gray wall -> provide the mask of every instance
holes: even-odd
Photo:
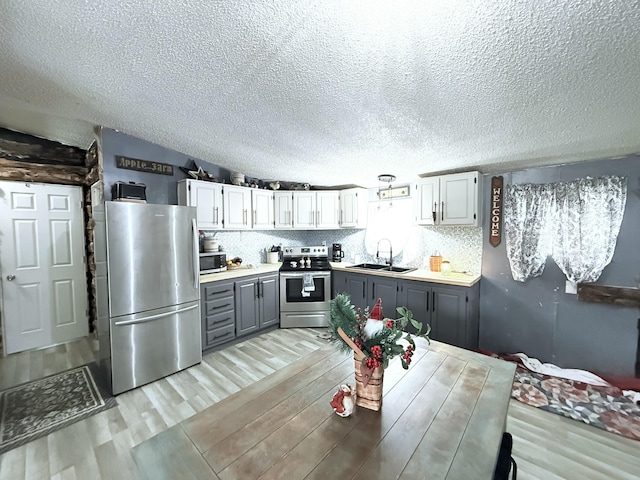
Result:
[[[497,352],[520,352],[566,368],[579,368],[596,372],[623,375],[634,375],[638,334],[637,325],[640,309],[579,302],[576,295],[565,293],[565,277],[550,257],[541,276],[522,283],[513,280],[506,254],[504,236],[500,245],[494,249],[488,242],[489,205],[491,177],[496,175],[485,175],[483,199],[485,203],[480,310],[480,347]],[[613,259],[596,283],[604,285],[634,287],[640,287],[640,157],[633,156],[621,159],[605,160],[503,173],[505,183],[546,183],[571,180],[587,176],[623,175],[628,177],[628,191],[626,208]]]
[[[230,172],[213,164],[160,146],[107,128],[101,128],[101,144],[105,190],[104,194],[105,200],[111,200],[111,191],[112,185],[119,181],[141,183],[146,185],[147,202],[155,204],[177,204],[177,182],[188,177],[179,167],[190,167],[192,159],[207,172],[229,183]],[[115,159],[118,155],[132,158],[169,164],[174,166],[174,175],[170,176],[117,168]]]

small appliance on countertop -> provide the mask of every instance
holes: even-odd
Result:
[[[199,258],[199,264],[200,274],[206,274],[227,271],[226,253],[217,251],[219,252],[206,252],[200,253]]]
[[[342,248],[342,244],[338,243],[333,243],[332,248],[333,253],[332,256],[332,261],[335,262],[341,262],[344,257],[344,252]]]

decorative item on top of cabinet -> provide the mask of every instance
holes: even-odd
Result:
[[[416,186],[417,194],[417,223],[423,225],[436,225],[479,226],[481,222],[481,175],[477,171],[422,178]]]

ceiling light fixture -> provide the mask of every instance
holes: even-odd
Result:
[[[380,183],[378,191],[379,202],[384,198],[391,198],[390,191],[391,193],[391,182],[395,181],[397,176],[390,174],[382,174],[377,176]],[[387,183],[387,190],[383,192],[383,183]],[[378,209],[380,206],[378,203]]]
[[[390,200],[393,198],[409,197],[409,185],[402,185],[398,187],[392,187],[391,182],[396,181],[396,176],[389,174],[383,174],[378,176],[378,180],[380,181],[380,185],[378,190],[378,194],[379,200]],[[383,183],[387,183],[387,187],[383,188]]]

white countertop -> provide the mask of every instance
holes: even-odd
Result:
[[[425,269],[419,269],[405,273],[389,272],[383,272],[371,270],[348,268],[354,264],[343,262],[331,262],[332,269],[354,273],[363,273],[371,275],[390,277],[400,279],[423,281],[466,287],[470,287],[476,284],[482,277],[478,274],[454,273],[445,274],[439,272],[435,272]]]
[[[276,263],[274,264],[243,265],[237,268],[226,270],[228,271],[200,275],[200,283],[206,283],[214,281],[233,279],[246,276],[255,275],[259,275],[267,273],[277,273],[282,263]]]
[[[382,272],[371,270],[357,269],[347,268],[353,264],[345,262],[330,262],[333,270],[396,278],[410,280],[423,281],[457,286],[470,287],[476,284],[482,277],[478,274],[452,273],[448,275],[424,269],[419,269],[405,273],[389,272]],[[200,283],[206,283],[214,281],[234,279],[246,276],[278,272],[281,263],[273,264],[259,264],[250,266],[248,265],[218,273],[206,274],[200,276]]]

